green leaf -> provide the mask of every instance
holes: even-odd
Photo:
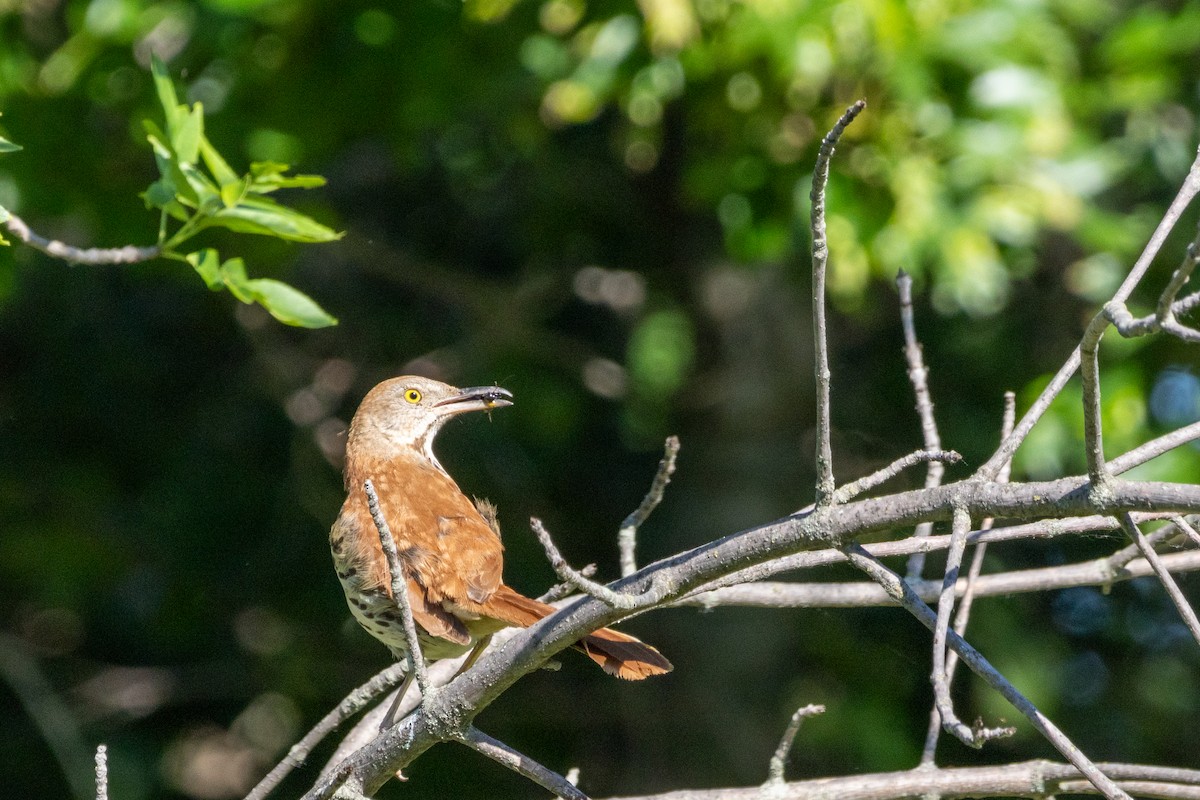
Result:
[[[343,234],[335,231],[298,212],[262,197],[248,197],[235,207],[219,209],[206,220],[206,224],[221,226],[237,232],[265,235],[298,242],[325,242],[339,239]]]
[[[182,204],[194,207],[200,204],[200,198],[181,168],[175,156],[175,152],[159,127],[152,120],[143,120],[143,126],[147,133],[147,138],[151,145],[158,168],[165,186],[175,193],[177,198]]]
[[[303,175],[287,176],[273,175],[255,179],[251,185],[252,190],[262,194],[266,194],[284,188],[299,188],[306,189],[315,188],[325,185],[326,181],[321,175]]]
[[[2,206],[0,206],[0,224],[2,224],[10,218],[10,213]],[[8,246],[9,242],[0,233],[0,246]]]
[[[246,273],[243,258],[233,258],[228,260],[221,265],[221,278],[223,283],[236,298],[242,302],[249,304],[255,302],[256,297]]]
[[[179,124],[172,131],[171,141],[178,160],[183,163],[195,164],[199,156],[200,143],[203,136],[203,112],[201,104],[197,102],[190,111],[185,111],[179,118]]]
[[[336,325],[338,320],[329,314],[307,295],[286,283],[270,279],[254,279],[248,284],[256,299],[276,320],[288,325],[309,328],[321,328]]]
[[[177,129],[181,115],[187,111],[180,106],[173,83],[169,75],[166,65],[156,54],[151,56],[151,69],[159,101],[163,108],[168,130],[173,131]]]
[[[202,278],[210,290],[218,291],[225,287],[218,252],[210,247],[202,250],[187,254],[185,258]]]
[[[179,169],[185,180],[187,185],[192,191],[202,209],[205,204],[215,205],[219,202],[220,191],[205,174],[192,164],[185,163],[180,165]]]
[[[176,193],[167,179],[162,179],[152,184],[147,190],[140,195],[148,208],[158,208],[164,210],[173,217],[182,221],[188,219],[189,215],[186,208],[178,202]]]
[[[281,175],[290,169],[290,165],[278,162],[269,161],[265,162],[252,162],[250,166],[250,172],[253,177],[257,178]]]
[[[222,188],[240,181],[240,177],[232,170],[228,164],[206,137],[202,136],[200,140],[200,153],[213,176]]]
[[[175,156],[174,151],[168,143],[168,138],[154,121],[145,118],[142,123],[143,127],[147,134],[147,138],[156,154],[161,155],[165,158],[174,160]]]
[[[225,207],[230,208],[237,206],[242,200],[248,190],[248,178],[221,185],[220,196]]]
[[[284,175],[291,166],[281,163],[268,161],[251,163],[250,172],[253,177],[250,187],[254,191],[265,194],[281,188],[313,188],[325,185],[326,181],[321,175],[300,175],[290,176]]]
[[[14,152],[22,150],[23,148],[0,136],[0,153]]]

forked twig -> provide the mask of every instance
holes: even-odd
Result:
[[[948,632],[947,643],[969,667],[1029,719],[1033,726],[1109,800],[1131,800],[1128,795],[1109,778],[1089,759],[1030,701],[1015,688],[983,655],[956,633]],[[860,545],[852,543],[843,547],[842,551],[853,565],[870,575],[891,596],[930,630],[934,630],[937,624],[937,615],[894,573],[867,553]]]
[[[953,631],[960,636],[965,636],[987,546],[987,541],[979,541],[974,551],[965,584],[955,617]],[[920,763],[924,765],[934,765],[939,734],[942,729],[940,713],[936,700],[930,714],[930,721]],[[1015,394],[1010,391],[1005,393],[1000,440],[1004,440],[1011,432],[1015,423]],[[948,687],[953,681],[959,661],[957,653],[952,650],[947,653],[944,674],[944,679]],[[997,478],[997,482],[1006,483],[1011,471],[1011,462],[1006,465]],[[981,522],[980,530],[985,532],[992,529],[995,519],[988,517]],[[951,548],[955,537],[951,535]]]
[[[1200,644],[1200,620],[1169,572],[1164,566],[1158,554],[1148,542],[1130,513],[1125,512],[1120,515],[1122,526],[1137,545],[1143,556],[1152,567],[1160,582],[1166,590],[1181,617],[1196,641]]]
[[[286,756],[248,793],[245,800],[262,800],[292,771],[302,765],[315,747],[330,733],[373,700],[404,681],[407,665],[400,663],[391,665],[351,692],[332,710],[328,713],[298,742],[290,748]]]
[[[933,640],[933,664],[931,676],[934,692],[936,709],[943,728],[968,746],[980,748],[990,739],[1013,735],[1016,730],[1011,727],[985,728],[978,725],[974,728],[969,727],[958,718],[954,710],[949,688],[949,676],[946,664],[946,640],[955,598],[955,588],[970,526],[970,516],[965,509],[955,508],[952,525],[951,544],[948,552],[943,588],[939,596]]]
[[[1196,194],[1200,192],[1200,154],[1198,154],[1178,192],[1129,273],[1115,293],[1109,305],[1116,307],[1126,302],[1144,276],[1167,238]],[[1005,439],[989,459],[977,472],[977,476],[984,479],[993,479],[1010,459],[1029,432],[1080,366],[1081,360],[1080,347],[1076,347],[1071,355],[1019,421],[1011,435]]]
[[[637,571],[635,551],[638,530],[662,500],[666,488],[675,470],[676,460],[681,445],[678,436],[667,436],[664,447],[664,455],[659,465],[649,490],[637,508],[625,518],[618,533],[618,544],[622,577],[628,577]]]
[[[544,548],[552,567],[562,581],[614,608],[628,611],[644,609],[659,604],[665,600],[670,592],[670,588],[660,573],[656,574],[650,586],[645,592],[638,594],[628,594],[612,590],[605,586],[586,577],[569,565],[559,551],[541,520],[535,517],[530,520],[531,527]]]

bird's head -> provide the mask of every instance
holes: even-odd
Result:
[[[432,449],[433,441],[440,427],[453,416],[470,411],[486,411],[512,405],[512,395],[508,390],[495,386],[458,388],[427,378],[416,376],[403,376],[383,381],[374,387],[362,401],[352,421],[347,446],[347,457],[366,456],[393,458],[403,454],[420,454],[440,468]]]

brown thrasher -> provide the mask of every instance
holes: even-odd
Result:
[[[495,386],[460,389],[426,378],[409,376],[382,381],[367,394],[352,420],[346,450],[345,485],[348,495],[329,534],[333,559],[352,614],[363,628],[403,660],[408,656],[400,609],[392,598],[390,572],[368,504],[363,484],[370,478],[378,495],[380,509],[391,530],[407,581],[408,596],[423,655],[429,661],[458,656],[475,647],[474,658],[496,630],[511,626],[528,627],[557,609],[524,596],[502,582],[503,549],[489,505],[478,509],[440,465],[431,448],[436,434],[445,422],[457,414],[512,405],[510,392]],[[655,649],[630,636],[605,627],[587,636],[576,646],[610,674],[633,681],[672,670],[672,665]]]

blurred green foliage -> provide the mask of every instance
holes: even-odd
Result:
[[[976,467],[994,447],[1004,389],[1016,390],[1023,410],[1071,351],[1086,320],[1117,285],[1167,205],[1194,154],[1200,99],[1200,2],[861,0],[417,0],[402,4],[313,0],[0,0],[0,151],[25,146],[0,160],[0,202],[42,233],[83,247],[140,244],[155,237],[139,194],[185,229],[206,198],[213,213],[179,252],[207,283],[252,304],[231,306],[173,263],[75,269],[19,245],[0,250],[0,616],[69,707],[80,740],[110,744],[114,798],[234,796],[344,693],[386,663],[386,653],[349,621],[323,542],[340,501],[340,438],[357,401],[378,378],[413,371],[468,385],[497,381],[516,393],[517,407],[447,430],[439,456],[467,491],[499,502],[512,584],[535,594],[555,580],[523,521],[542,516],[571,561],[615,576],[614,529],[644,493],[665,434],[682,435],[678,474],[639,543],[646,561],[791,512],[811,500],[812,403],[807,237],[809,180],[818,140],[851,101],[870,104],[839,145],[829,189],[835,471],[844,482],[920,446],[891,282],[901,266],[917,279],[917,317],[943,440]],[[790,776],[910,767],[919,753],[929,705],[927,636],[893,609],[850,612],[670,611],[638,618],[629,627],[669,653],[678,670],[654,685],[618,685],[566,655],[562,672],[530,675],[479,720],[482,728],[557,767],[581,765],[584,788],[597,795],[757,782],[793,708],[824,701],[830,712],[805,726]],[[1200,766],[1183,730],[1196,719],[1196,657],[1154,582],[977,603],[973,638],[1094,757]],[[1200,415],[1193,349],[1172,340],[1118,341],[1103,342],[1106,443],[1111,454]],[[63,797],[67,786],[18,689],[1,683],[0,776],[27,797]],[[529,785],[455,748],[431,750],[389,796],[535,796]],[[1046,477],[1083,470],[1077,387],[1059,399],[1017,456],[1016,477]],[[1122,543],[1090,537],[992,549],[989,570],[1099,557]],[[980,755],[946,745],[944,763],[1045,757],[1049,751],[1026,730]],[[161,119],[165,85],[150,68],[156,53],[183,90],[149,159],[142,119]],[[1189,237],[1194,211],[1168,243],[1134,309],[1149,308]],[[315,225],[289,238],[346,238],[320,247],[240,232],[285,232],[275,198]],[[1140,474],[1193,480],[1200,453],[1184,447]],[[1014,716],[973,683],[962,691],[962,718]],[[342,323],[316,332],[284,329],[255,304],[265,301],[295,324]],[[313,765],[283,792],[302,789]]]

